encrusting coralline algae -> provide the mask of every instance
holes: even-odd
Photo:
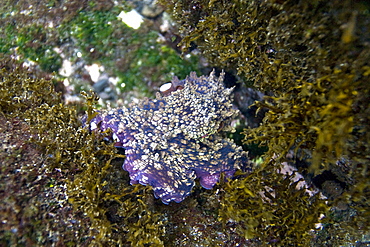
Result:
[[[139,183],[152,186],[156,197],[161,199],[166,204],[171,201],[180,202],[190,194],[196,178],[200,178],[200,184],[207,189],[211,189],[218,181],[221,173],[224,173],[226,178],[231,177],[238,168],[247,165],[247,154],[231,140],[222,137],[222,131],[232,131],[231,122],[237,115],[238,111],[233,109],[230,97],[232,89],[226,89],[223,85],[223,72],[218,79],[213,72],[208,76],[197,77],[193,71],[185,80],[173,79],[170,87],[162,96],[159,92],[156,99],[146,99],[137,104],[133,104],[129,108],[115,109],[101,112],[91,121],[90,126],[92,130],[98,128],[104,131],[109,128],[113,131],[112,138],[117,142],[117,146],[124,147],[126,158],[122,167],[130,173],[131,184]]]

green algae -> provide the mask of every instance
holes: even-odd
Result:
[[[136,30],[128,26],[118,17],[120,13],[133,10],[129,3],[114,3],[107,1],[93,1],[88,4],[83,1],[74,1],[48,2],[40,6],[39,1],[18,1],[15,5],[8,1],[3,1],[0,5],[2,9],[0,23],[3,27],[0,31],[0,52],[4,54],[18,56],[18,59],[39,67],[41,71],[49,73],[53,72],[58,73],[62,66],[62,61],[69,61],[78,68],[82,60],[84,64],[97,64],[104,67],[104,72],[118,80],[116,89],[120,93],[127,92],[134,89],[141,92],[145,96],[153,96],[153,90],[147,85],[151,83],[158,84],[171,80],[174,75],[184,77],[192,71],[198,71],[198,63],[197,56],[193,55],[183,58],[175,51],[167,47],[163,41],[159,41],[161,37],[158,29],[153,21],[148,21],[140,28]],[[76,85],[75,93],[78,95],[81,82],[73,77],[68,79]],[[80,73],[81,67],[74,73]],[[87,86],[81,86],[86,91]]]

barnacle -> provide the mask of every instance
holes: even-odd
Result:
[[[154,100],[147,99],[129,108],[117,109],[100,113],[92,122],[94,128],[99,126],[102,131],[110,128],[113,132],[113,137],[120,147],[125,148],[126,159],[123,168],[130,173],[131,184],[139,183],[152,186],[156,196],[161,198],[164,203],[168,203],[172,200],[179,202],[189,195],[196,177],[200,178],[200,183],[204,188],[211,189],[217,182],[221,172],[225,172],[227,178],[246,163],[246,154],[229,139],[223,139],[217,131],[224,130],[231,130],[230,121],[237,115],[237,111],[232,109],[230,97],[231,89],[225,89],[222,84],[223,74],[217,80],[213,71],[209,77],[204,76],[198,77],[193,73],[182,82],[175,78],[172,83],[177,87],[181,84],[182,89],[175,91],[164,97],[159,96]]]

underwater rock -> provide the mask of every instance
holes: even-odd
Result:
[[[213,72],[208,76],[197,77],[193,71],[184,81],[175,77],[172,81],[173,88],[162,96],[159,92],[156,99],[146,99],[139,103],[131,105],[130,108],[116,109],[101,112],[91,121],[90,126],[92,130],[98,128],[102,130],[111,129],[113,133],[112,138],[117,142],[117,146],[124,148],[126,157],[123,168],[130,173],[131,184],[139,183],[152,186],[156,197],[161,199],[166,204],[171,201],[180,202],[189,195],[195,183],[194,179],[199,178],[201,186],[210,190],[218,181],[221,173],[224,173],[226,178],[231,177],[237,169],[247,164],[247,154],[231,140],[223,137],[221,132],[234,130],[229,124],[238,115],[238,111],[233,109],[230,97],[232,89],[226,89],[222,84],[224,73],[218,79]]]

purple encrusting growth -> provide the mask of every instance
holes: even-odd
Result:
[[[189,195],[195,183],[194,179],[199,178],[201,186],[209,190],[218,182],[220,174],[224,171],[225,177],[231,177],[237,169],[247,162],[246,153],[229,139],[222,137],[221,131],[233,131],[229,124],[239,112],[233,109],[230,97],[231,89],[225,89],[222,82],[223,74],[217,79],[212,71],[209,77],[204,76],[198,77],[193,72],[184,80],[180,81],[175,77],[172,82],[173,88],[166,96],[157,95],[157,99],[146,99],[138,104],[134,104],[130,108],[116,109],[100,113],[91,122],[91,130],[99,127],[102,131],[111,128],[113,132],[113,138],[119,145],[125,149],[126,158],[122,167],[130,174],[131,184],[139,183],[152,186],[156,197],[161,199],[166,204],[171,201],[180,202]]]

